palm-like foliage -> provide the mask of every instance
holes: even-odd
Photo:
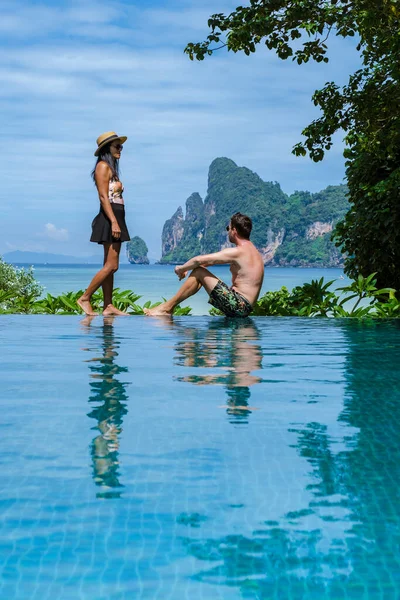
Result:
[[[339,304],[340,306],[356,298],[356,301],[349,315],[347,316],[356,316],[356,314],[359,309],[359,303],[366,299],[370,299],[370,305],[371,309],[374,308],[379,298],[383,297],[391,293],[394,299],[395,290],[391,288],[386,288],[378,289],[376,286],[376,273],[374,273],[365,278],[360,274],[350,285],[337,289],[351,295],[346,296]]]
[[[268,292],[260,298],[253,311],[254,315],[319,317],[388,318],[400,317],[400,302],[396,296],[396,291],[391,288],[377,289],[376,273],[365,278],[361,275],[349,285],[338,289],[334,291],[330,289],[334,280],[325,283],[323,278],[295,287],[291,293],[284,286],[278,292]],[[354,304],[349,306],[354,299]]]

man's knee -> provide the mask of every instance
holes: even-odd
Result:
[[[200,266],[192,270],[191,275],[193,275],[198,281],[202,281],[204,277],[208,272],[204,267]]]

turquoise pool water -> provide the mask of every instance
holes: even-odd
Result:
[[[1,363],[0,368],[0,455],[1,477],[0,514],[0,599],[169,600],[297,599],[394,599],[400,597],[400,326],[392,322],[365,324],[350,321],[268,318],[239,321],[203,317],[179,318],[167,322],[139,317],[110,320],[52,316],[3,316],[0,320]]]

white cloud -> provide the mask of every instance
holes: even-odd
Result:
[[[55,225],[51,223],[47,223],[45,226],[45,234],[49,239],[61,242],[67,241],[69,238],[69,234],[67,229],[62,228],[58,229]]]

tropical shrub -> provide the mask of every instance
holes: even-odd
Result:
[[[358,318],[368,317],[373,318],[387,318],[400,317],[400,301],[396,297],[396,291],[391,288],[378,289],[377,285],[376,274],[372,274],[365,278],[361,275],[347,286],[339,288],[335,291],[330,289],[335,280],[325,283],[323,278],[296,287],[290,292],[284,287],[276,292],[268,292],[261,297],[254,309],[253,314],[257,316],[349,317]]]
[[[278,291],[270,291],[265,293],[259,300],[255,306],[252,314],[256,316],[293,316],[297,314],[297,310],[294,305],[294,300],[292,295],[285,286]]]
[[[16,267],[11,264],[7,263],[0,257],[0,309],[3,311],[13,307],[16,298],[20,299],[28,305],[35,301],[39,297],[43,291],[43,287],[37,282],[34,276],[34,270],[32,266],[28,269]]]

